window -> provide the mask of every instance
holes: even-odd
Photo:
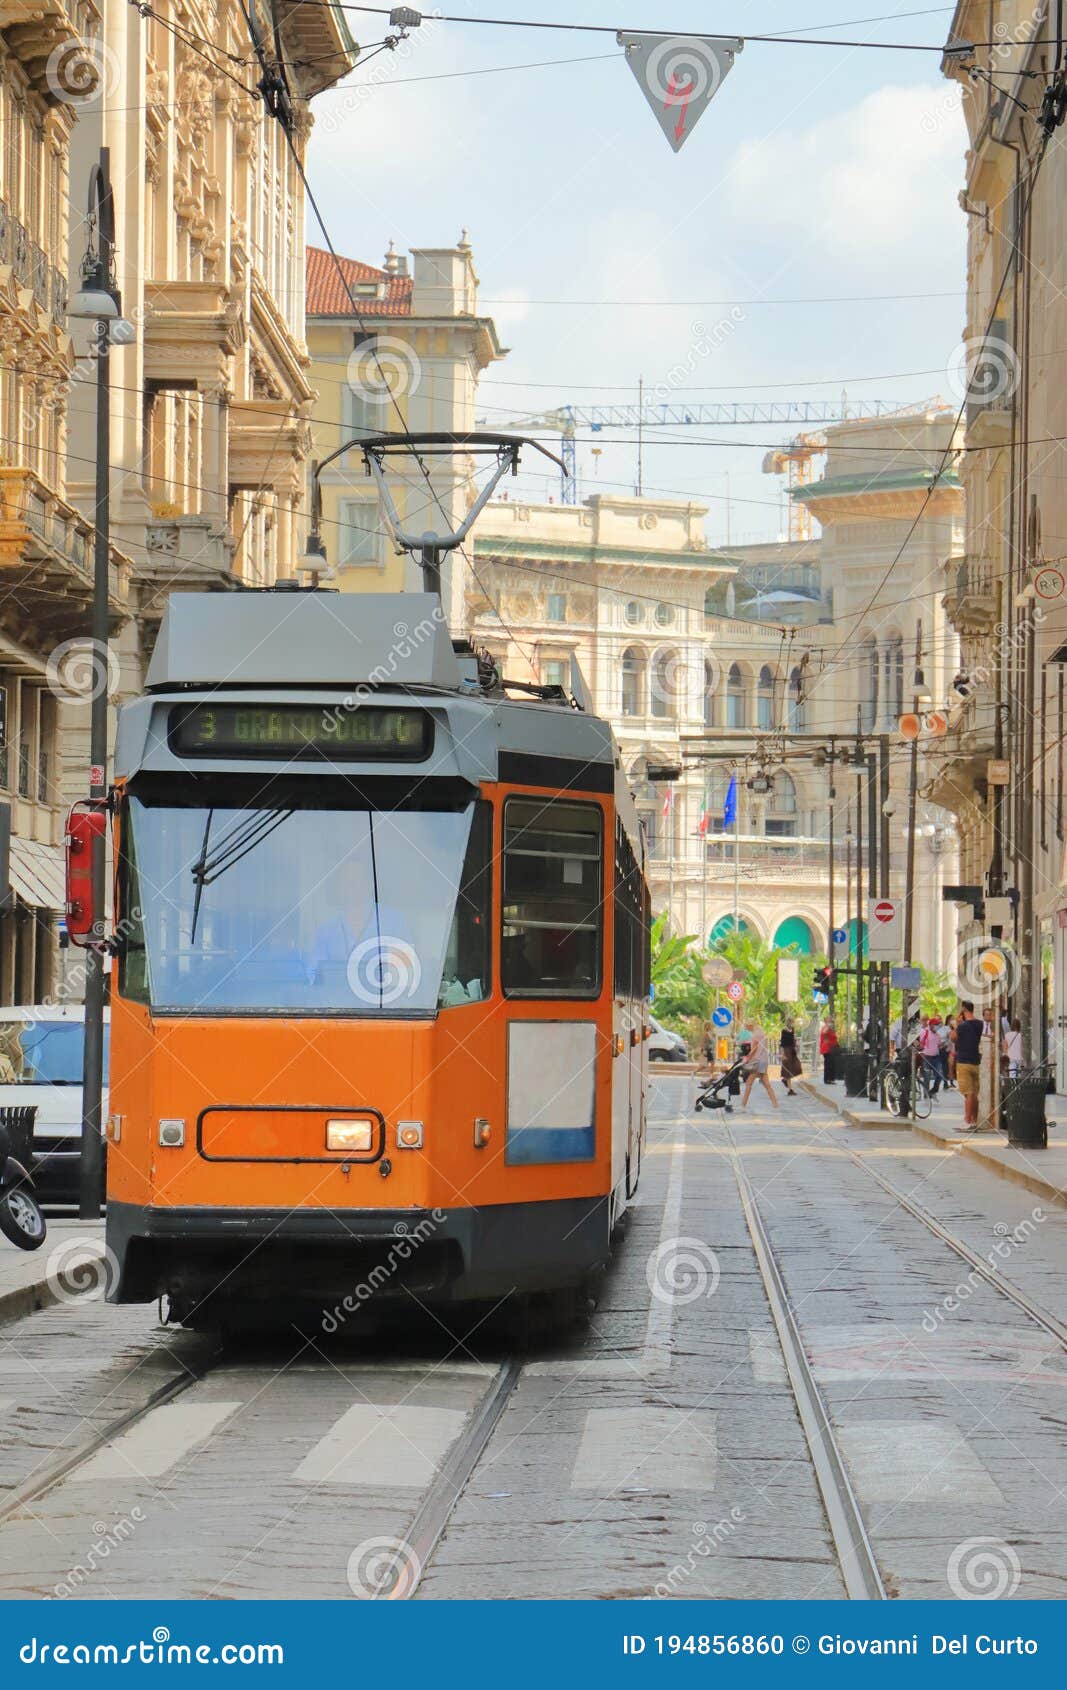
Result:
[[[649,945],[650,915],[648,887],[625,828],[617,820],[615,842],[614,924],[614,983],[616,996],[622,998],[647,998],[649,982]]]
[[[8,737],[10,720],[9,713],[9,691],[6,685],[0,687],[0,787],[7,789],[10,779]]]
[[[344,421],[347,433],[351,435],[373,435],[382,432],[383,427],[381,399],[368,393],[364,387],[349,385],[345,391]],[[378,386],[377,367],[370,363],[368,370],[369,379]],[[364,359],[365,364],[369,358],[369,352]]]
[[[640,602],[632,600],[627,602],[624,609],[624,619],[630,626],[638,626],[643,622],[644,610]]]
[[[621,665],[622,682],[621,709],[622,716],[642,716],[645,712],[645,689],[646,667],[644,654],[636,648],[629,648],[623,653]]]
[[[873,731],[877,720],[879,700],[879,654],[875,639],[871,636],[865,644],[864,653],[861,713],[861,723],[863,731],[868,732]]]
[[[764,834],[769,837],[794,837],[797,831],[797,811],[796,788],[791,776],[782,769],[773,776],[764,823]]]
[[[806,726],[806,711],[803,693],[803,676],[800,668],[796,667],[790,672],[789,685],[789,726],[792,731],[803,732]]]
[[[341,506],[341,527],[339,533],[340,561],[344,566],[363,567],[378,567],[380,559],[377,507],[372,503],[361,501],[344,501]]]
[[[33,798],[35,789],[35,759],[38,695],[37,690],[24,683],[20,686],[20,722],[18,746],[18,768],[17,787],[19,796],[26,799]]]
[[[735,663],[730,668],[727,685],[727,708],[726,727],[735,729],[744,728],[746,724],[746,714],[744,680],[739,666]]]
[[[892,704],[891,716],[898,719],[903,714],[904,704],[904,664],[903,643],[900,635],[894,635],[889,642],[889,672],[888,683],[891,690]]]
[[[595,805],[562,802],[538,798],[508,798],[504,809],[502,979],[503,990],[510,996],[565,997],[596,997],[600,987],[602,815]]]
[[[710,728],[714,726],[714,697],[717,685],[718,673],[717,666],[711,662],[706,660],[704,666],[704,685],[703,716],[704,726]]]
[[[567,665],[564,659],[547,659],[541,661],[541,676],[543,684],[564,687],[567,683]]]
[[[566,621],[566,596],[561,593],[550,593],[547,597],[547,621],[557,623],[562,623]]]
[[[673,719],[677,714],[680,692],[684,691],[685,679],[685,670],[677,652],[661,651],[654,656],[651,686],[651,715],[658,719]]]
[[[657,625],[661,627],[669,627],[673,625],[675,617],[674,609],[671,605],[661,602],[655,607],[655,620]]]
[[[757,693],[757,727],[764,730],[771,730],[774,726],[774,677],[771,669],[765,665],[760,670]]]
[[[121,992],[161,1008],[260,1013],[430,1016],[435,1012],[488,996],[489,848],[484,805],[375,811],[360,805],[347,781],[275,782],[219,776],[146,787],[145,797],[131,796],[123,824]]]

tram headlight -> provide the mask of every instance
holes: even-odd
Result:
[[[406,1120],[397,1122],[396,1136],[397,1148],[407,1150],[423,1148],[424,1136],[423,1122],[414,1120]]]
[[[367,1154],[374,1148],[374,1124],[368,1120],[348,1120],[333,1118],[326,1121],[326,1150]]]

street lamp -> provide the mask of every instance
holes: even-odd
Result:
[[[69,317],[95,321],[97,374],[94,575],[91,628],[92,676],[90,731],[90,797],[102,804],[107,792],[110,508],[110,408],[109,351],[112,344],[128,344],[135,337],[134,327],[121,316],[121,300],[114,273],[115,217],[109,170],[109,150],[104,148],[90,175],[87,218],[88,246],[81,270],[82,282],[68,305]],[[102,830],[92,834],[91,885],[95,920],[86,960],[82,1125],[79,1177],[79,1215],[83,1220],[99,1217],[103,1169],[102,1106],[103,1072],[106,841]]]

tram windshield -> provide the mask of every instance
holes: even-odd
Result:
[[[289,788],[283,799],[233,808],[130,798],[127,810],[120,991],[155,1007],[225,1012],[411,1014],[477,1001],[488,995],[488,806],[473,803],[447,808],[359,809],[308,803]]]

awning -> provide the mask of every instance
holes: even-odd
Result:
[[[63,913],[66,904],[64,851],[61,847],[13,836],[10,841],[9,879],[12,890],[26,903],[36,908]]]

